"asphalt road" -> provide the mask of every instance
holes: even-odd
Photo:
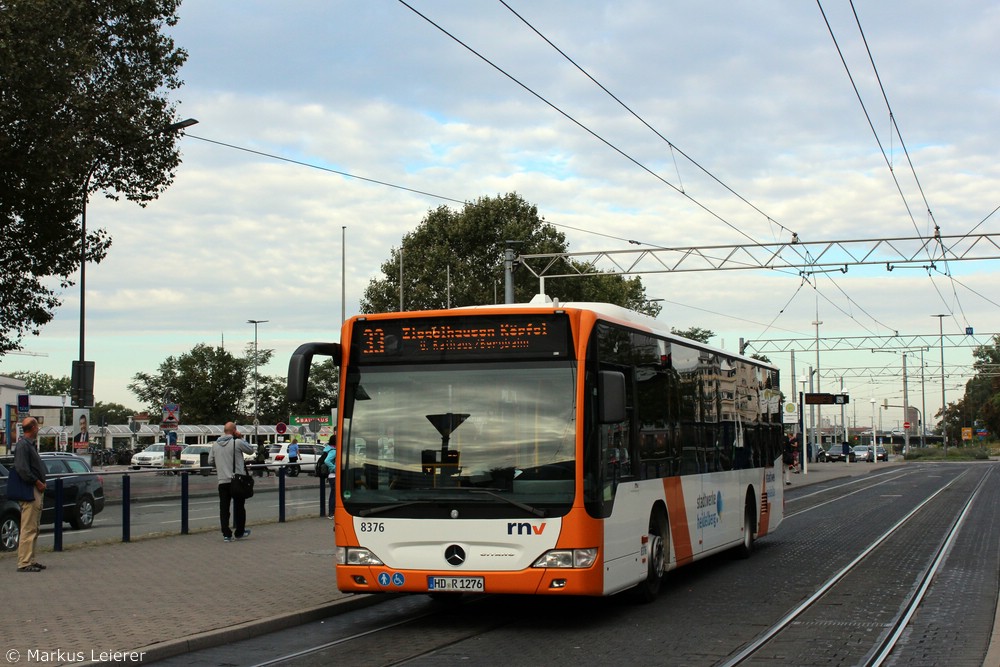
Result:
[[[625,663],[671,665],[721,665],[856,561],[850,574],[818,598],[804,617],[789,625],[789,633],[747,664],[820,666],[868,664],[873,647],[887,634],[902,602],[915,592],[949,529],[956,535],[886,665],[982,665],[993,628],[1000,582],[1000,463],[914,466],[792,490],[786,500],[787,518],[777,532],[758,542],[756,552],[744,562],[724,553],[670,573],[661,596],[651,604],[635,604],[623,595],[604,599],[479,596],[442,604],[425,596],[387,597],[384,604],[165,662],[180,665],[261,665],[265,664],[322,665],[345,661],[369,665],[486,665],[501,664],[600,665]],[[995,469],[959,523],[961,509],[990,468]],[[901,527],[875,549],[869,547],[901,522]]]

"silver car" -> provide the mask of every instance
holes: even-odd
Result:
[[[865,445],[859,445],[854,447],[853,448],[853,453],[856,461],[860,461],[873,462],[874,460],[871,448]]]

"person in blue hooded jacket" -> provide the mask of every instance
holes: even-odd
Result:
[[[326,465],[329,492],[328,507],[328,518],[334,519],[335,495],[336,459],[336,432],[329,439],[327,444],[325,445],[317,462],[317,470],[320,470],[321,466]]]

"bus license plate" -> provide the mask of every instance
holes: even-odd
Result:
[[[433,591],[466,592],[484,592],[484,577],[438,577],[428,576],[428,590]]]

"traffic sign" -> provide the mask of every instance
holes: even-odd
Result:
[[[911,427],[911,423],[907,421],[903,423],[903,428],[907,430],[909,430]]]
[[[179,404],[169,403],[163,405],[161,426],[160,427],[163,431],[171,430],[175,430],[179,427],[180,408]]]
[[[798,404],[792,401],[788,401],[784,404],[783,411],[783,423],[798,423]]]
[[[276,433],[280,435],[284,434],[287,430],[287,425],[283,422],[281,422],[276,425],[275,429]]]

